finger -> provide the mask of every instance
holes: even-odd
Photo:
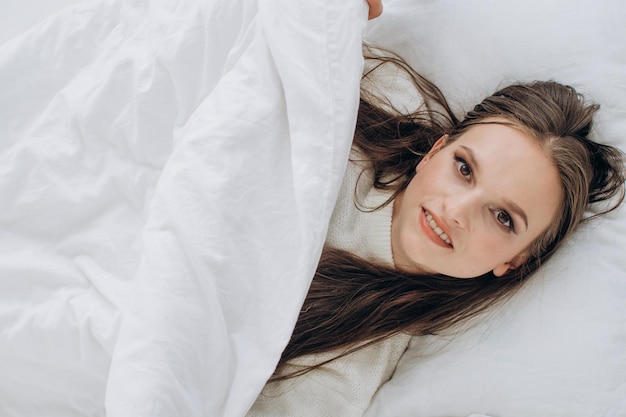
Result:
[[[373,19],[380,16],[381,15],[383,11],[383,7],[382,0],[367,0],[369,6],[369,10],[368,19]]]

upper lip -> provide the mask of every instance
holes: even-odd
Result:
[[[423,210],[429,213],[439,228],[441,228],[445,234],[446,234],[450,241],[450,245],[454,248],[454,241],[451,234],[450,230],[446,224],[439,216],[429,209],[425,207],[424,206]]]

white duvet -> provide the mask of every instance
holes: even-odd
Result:
[[[0,417],[157,416],[216,416],[243,417],[270,375],[288,339],[317,261],[349,150],[357,110],[363,29],[368,41],[394,49],[440,86],[460,111],[507,82],[539,78],[566,81],[603,104],[596,135],[611,144],[626,147],[626,31],[622,21],[626,8],[619,0],[528,2],[386,0],[383,17],[367,25],[365,0],[106,0],[76,0],[74,5],[0,46]],[[366,417],[459,417],[481,412],[496,417],[620,417],[626,415],[626,219],[623,210],[583,230],[513,301],[458,338],[415,338],[392,379],[377,393]],[[24,16],[52,9],[55,2],[6,0],[10,13],[0,13],[5,28],[26,28]]]
[[[243,416],[271,373],[290,334],[319,255],[348,154],[355,121],[361,65],[361,36],[368,10],[361,0],[341,2],[245,1],[150,1],[89,2],[65,11],[4,46],[0,53],[1,104],[0,195],[0,326],[0,414],[4,416],[100,416],[126,416]]]

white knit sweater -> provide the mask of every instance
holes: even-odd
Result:
[[[407,346],[410,336],[401,334],[333,361],[301,376],[267,385],[246,417],[362,417],[377,389],[392,376],[397,363]],[[391,265],[393,264],[390,239],[392,203],[377,211],[370,211],[388,199],[389,195],[373,188],[371,174],[362,161],[358,162],[359,154],[353,150],[332,217],[326,242],[332,246],[349,251],[361,257]],[[305,356],[292,362],[293,366],[302,365],[312,365],[336,356],[339,352],[331,352],[326,354]]]

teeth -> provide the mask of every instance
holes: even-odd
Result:
[[[451,242],[449,238],[437,224],[434,220],[431,214],[427,211],[425,211],[426,218],[429,224],[435,233],[444,241],[449,245],[451,245]]]

